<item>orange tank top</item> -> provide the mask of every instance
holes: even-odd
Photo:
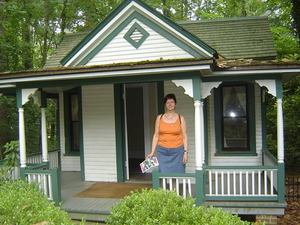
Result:
[[[177,119],[174,123],[170,123],[164,122],[162,118],[160,119],[159,130],[159,134],[158,145],[168,148],[176,148],[181,146],[182,144],[183,146],[183,139],[180,121],[179,121],[180,114]]]

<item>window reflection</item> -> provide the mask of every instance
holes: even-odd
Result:
[[[222,88],[223,100],[223,108],[222,106],[223,112],[223,149],[232,151],[233,150],[240,150],[244,149],[248,147],[248,129],[247,116],[246,93],[246,86],[229,86]]]

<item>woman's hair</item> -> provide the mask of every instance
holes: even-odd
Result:
[[[164,103],[165,105],[168,99],[173,99],[176,104],[177,102],[176,98],[174,94],[167,94],[164,99]]]

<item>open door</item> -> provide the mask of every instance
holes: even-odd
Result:
[[[150,152],[149,127],[149,115],[148,92],[147,84],[141,83],[136,84],[128,84],[124,85],[124,89],[125,111],[125,120],[126,158],[126,180],[140,180],[139,178],[144,177],[140,170],[139,163],[144,160],[146,155]]]

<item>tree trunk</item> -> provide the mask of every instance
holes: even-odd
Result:
[[[292,14],[294,21],[294,26],[296,30],[298,38],[298,42],[300,45],[300,1],[298,0],[292,0]]]

